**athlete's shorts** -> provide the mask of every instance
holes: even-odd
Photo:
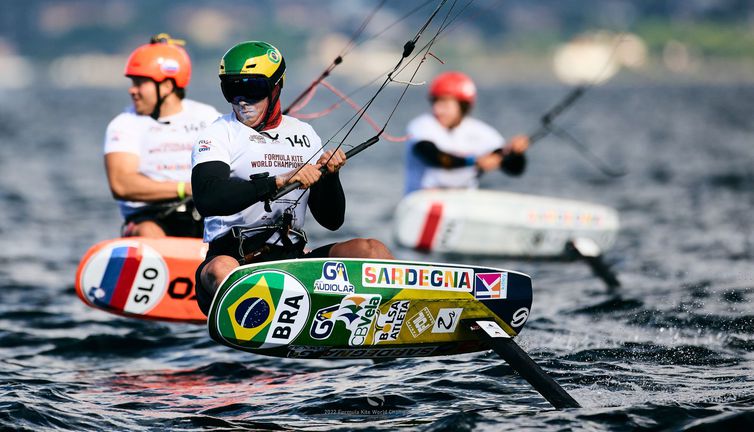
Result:
[[[203,236],[204,222],[195,210],[192,204],[188,203],[172,208],[169,206],[152,206],[127,217],[122,230],[122,235],[125,237],[132,236],[135,228],[137,224],[148,221],[154,222],[164,231],[167,236],[178,237],[191,237],[200,238]]]
[[[247,260],[240,256],[239,249],[239,240],[230,233],[210,242],[205,260],[198,266],[195,276],[196,297],[200,310],[207,316],[215,293],[208,287],[204,287],[201,281],[201,273],[203,269],[213,258],[223,255],[233,257],[238,261],[239,265],[300,258],[328,258],[331,249],[336,243],[328,244],[307,252],[303,249],[305,244],[297,244],[292,248],[266,244],[255,255],[251,261]]]

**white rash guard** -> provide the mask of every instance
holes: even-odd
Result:
[[[267,172],[271,176],[284,174],[306,163],[316,163],[321,154],[321,139],[310,125],[292,117],[282,115],[282,121],[276,128],[267,130],[260,133],[238,121],[232,112],[219,118],[210,126],[199,134],[192,155],[192,167],[205,162],[218,161],[226,164],[231,167],[230,177],[245,181],[249,180],[251,175]],[[209,242],[215,240],[235,227],[250,228],[273,225],[284,212],[288,208],[300,197],[298,204],[293,209],[293,229],[302,230],[307,212],[309,190],[303,191],[297,190],[271,203],[272,212],[268,213],[264,208],[264,203],[259,202],[238,213],[227,216],[210,216],[205,218],[204,241]],[[279,236],[276,232],[267,242],[273,244],[278,241]],[[291,233],[293,243],[297,243],[301,240]]]
[[[473,165],[451,169],[429,166],[412,153],[413,146],[419,141],[429,141],[435,144],[440,151],[460,157],[480,157],[503,147],[505,140],[496,130],[480,120],[466,116],[458,126],[452,129],[448,129],[441,125],[432,114],[424,114],[411,121],[407,128],[409,138],[407,142],[406,183],[405,194],[409,193],[419,189],[434,188],[478,188],[477,168]]]
[[[132,106],[112,120],[108,125],[104,145],[104,154],[125,152],[140,156],[139,173],[157,181],[180,181],[191,182],[191,161],[190,154],[197,133],[208,126],[221,115],[214,107],[185,98],[182,102],[182,111],[174,115],[163,117],[156,121],[149,116],[136,114]],[[148,204],[144,202],[124,201],[118,200],[119,206],[124,219]]]

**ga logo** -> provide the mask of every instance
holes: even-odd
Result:
[[[349,283],[349,279],[345,265],[342,262],[328,261],[324,263],[322,270],[322,276],[314,282],[314,291],[317,292],[332,294],[354,294],[354,285]]]

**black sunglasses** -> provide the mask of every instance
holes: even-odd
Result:
[[[222,92],[225,98],[229,103],[236,104],[242,101],[249,103],[255,103],[271,95],[271,90],[268,79],[263,77],[221,77],[221,86]]]

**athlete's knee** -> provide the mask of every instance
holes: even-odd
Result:
[[[332,252],[334,252],[333,256],[338,256],[360,258],[385,259],[393,259],[392,255],[386,246],[378,240],[369,238],[358,238],[339,244],[333,247]]]
[[[385,244],[378,240],[369,238],[371,239],[364,239],[366,244],[365,246],[367,249],[369,258],[375,258],[390,259],[394,258],[393,256]]]
[[[205,315],[209,315],[210,306],[215,294],[218,289],[220,284],[225,278],[231,272],[238,266],[238,262],[230,256],[215,256],[208,261],[201,264],[196,273],[196,296],[198,305],[200,309]]]
[[[229,256],[220,255],[215,257],[205,265],[200,274],[202,285],[213,295],[225,277],[233,271],[239,264],[235,259]]]

